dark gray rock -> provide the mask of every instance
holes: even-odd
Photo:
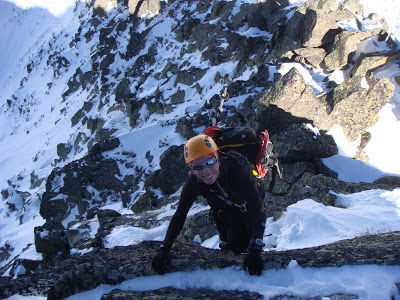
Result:
[[[213,221],[209,215],[209,209],[201,212],[187,218],[184,226],[181,232],[177,238],[177,241],[184,243],[193,243],[196,236],[199,236],[201,241],[202,242],[218,234],[218,232]]]
[[[127,300],[140,299],[145,300],[164,299],[168,300],[169,299],[191,300],[198,299],[209,300],[213,299],[230,300],[236,300],[234,299],[242,300],[263,299],[263,296],[257,293],[244,291],[235,291],[223,290],[219,291],[207,289],[177,289],[169,287],[152,291],[139,292],[114,290],[107,294],[102,296],[100,300]]]
[[[34,228],[34,232],[36,251],[43,254],[44,258],[49,258],[54,256],[61,252],[65,252],[69,250],[69,246],[64,226],[59,222],[53,221],[51,220],[46,222],[43,226],[39,226]]]
[[[62,299],[79,292],[92,289],[102,284],[109,284],[114,285],[129,279],[156,274],[151,268],[151,260],[161,242],[146,241],[136,245],[106,249],[98,249],[82,255],[75,255],[63,260],[55,260],[52,266],[44,264],[33,273],[14,279],[0,280],[0,297],[4,298],[23,290],[25,295],[47,295],[48,299]],[[264,265],[264,270],[282,268],[286,267],[291,261],[296,260],[300,266],[313,268],[324,267],[337,267],[347,265],[362,265],[366,264],[389,265],[400,265],[400,248],[396,246],[400,243],[400,232],[393,232],[383,234],[363,236],[326,245],[309,248],[284,251],[270,251],[262,253]],[[175,243],[171,250],[171,263],[166,272],[184,271],[188,272],[199,269],[225,268],[231,266],[241,266],[243,257],[229,252],[209,249],[194,245]]]
[[[60,222],[67,218],[73,208],[77,207],[80,216],[76,216],[81,218],[89,207],[99,207],[110,199],[114,198],[119,201],[125,198],[124,194],[133,187],[133,183],[125,182],[119,179],[115,176],[121,176],[117,162],[112,159],[105,159],[101,154],[102,152],[109,151],[118,147],[120,143],[118,139],[111,139],[94,145],[86,157],[68,164],[61,168],[55,168],[47,179],[46,186],[46,191],[43,195],[40,208],[40,214],[47,220],[55,220]],[[97,199],[91,198],[95,195],[88,191],[89,186],[99,191]]]
[[[320,174],[317,175],[305,172],[299,180],[292,182],[285,180],[285,172],[284,174],[283,183],[277,176],[273,192],[276,194],[281,194],[282,196],[276,196],[265,199],[266,207],[268,216],[272,216],[277,219],[280,217],[282,212],[285,211],[288,206],[304,199],[312,199],[327,206],[334,206],[336,198],[331,192],[348,194],[375,189],[392,190],[396,187],[396,183],[382,181],[384,182],[368,183],[358,183],[344,182],[337,179]],[[285,190],[281,189],[286,186]]]
[[[321,130],[318,135],[304,124],[294,124],[285,131],[283,131],[271,137],[271,141],[274,145],[274,151],[279,153],[279,160],[284,163],[306,161],[311,161],[315,158],[326,158],[337,154],[338,150],[335,142],[332,136],[328,135]]]
[[[145,185],[147,189],[150,187],[157,188],[157,187],[161,188],[163,192],[167,194],[171,194],[177,191],[181,187],[185,180],[187,176],[189,169],[186,164],[183,157],[183,145],[178,146],[174,145],[166,150],[160,157],[160,168],[161,168],[159,172],[155,172],[146,180]]]
[[[71,151],[72,150],[72,146],[68,144],[64,143],[61,143],[57,145],[57,154],[63,162],[64,161],[66,160],[68,155]]]

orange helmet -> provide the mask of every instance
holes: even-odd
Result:
[[[218,147],[213,139],[206,135],[202,134],[191,138],[186,143],[184,149],[184,154],[185,162],[188,163],[192,162],[193,160],[206,155],[216,156],[219,150]]]

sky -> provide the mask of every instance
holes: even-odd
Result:
[[[133,279],[116,286],[103,285],[91,291],[75,295],[68,299],[100,299],[101,295],[115,288],[126,290],[150,290],[169,286],[180,288],[240,289],[260,293],[267,299],[272,296],[284,294],[302,297],[309,297],[341,293],[358,294],[361,299],[389,299],[393,295],[396,300],[400,299],[400,294],[394,290],[394,282],[400,282],[400,266],[346,266],[338,268],[300,268],[294,260],[287,268],[279,270],[265,270],[260,277],[250,276],[238,267],[190,272],[183,272]],[[337,204],[346,208],[327,207],[307,198],[289,207],[279,220],[268,219],[264,239],[265,247],[263,251],[296,249],[321,245],[370,233],[378,233],[400,230],[400,188],[393,191],[374,190],[348,195],[337,195]],[[26,54],[37,46],[38,40],[48,38],[53,32],[77,25],[72,13],[74,0],[52,1],[8,1],[0,0],[0,62],[2,69],[0,76],[1,97],[9,95],[20,84],[11,80],[17,77],[18,68],[27,64]],[[333,135],[340,151],[338,155],[324,160],[325,164],[339,173],[339,179],[351,182],[371,182],[386,174],[400,174],[400,138],[400,88],[396,86],[395,94],[388,104],[381,110],[377,124],[371,128],[372,138],[366,149],[371,163],[365,163],[351,159],[356,154],[358,141],[347,142],[340,126],[333,127],[329,133]],[[9,166],[20,165],[27,169],[37,167],[28,155],[26,161],[18,159],[15,149],[24,153],[39,153],[40,172],[49,172],[48,163],[55,157],[43,150],[43,141],[47,141],[49,148],[66,139],[67,132],[64,136],[44,138],[40,135],[20,135],[21,128],[11,128],[6,119],[0,119],[0,148],[2,155],[0,162],[0,183],[14,174]],[[144,155],[148,150],[159,151],[158,143],[145,138],[155,132],[163,131],[167,144],[182,144],[183,138],[174,133],[174,127],[157,124],[149,124],[131,132],[121,132],[120,139],[124,148]],[[33,241],[31,229],[44,223],[36,214],[39,206],[38,200],[32,200],[24,218],[26,222],[19,226],[8,227],[0,223],[0,241],[17,237],[13,246],[19,252]],[[130,227],[115,228],[105,241],[107,247],[130,245],[145,240],[162,240],[168,224],[164,222],[161,226],[148,230]],[[373,12],[385,18],[395,39],[400,42],[400,2],[396,0],[361,0],[367,14]],[[283,73],[295,65],[316,91],[323,89],[320,81],[322,70],[311,73],[298,64],[287,64],[279,71]],[[392,79],[400,74],[398,63],[394,62],[374,73],[375,77],[386,76]],[[219,240],[217,236],[205,241],[195,239],[205,247],[217,249]],[[41,259],[39,255],[31,245],[20,258]],[[169,205],[158,210],[159,219],[174,212]],[[372,51],[375,46],[373,41],[359,44],[359,51],[366,50]],[[129,215],[133,212],[123,209],[118,203],[107,207]],[[190,214],[205,210],[206,206],[197,205],[191,209]],[[7,299],[46,299],[42,297],[26,297],[15,295]],[[94,236],[99,223],[94,219],[91,228]],[[24,39],[15,38],[20,31],[27,33]],[[132,144],[133,137],[137,139],[143,137],[143,143]],[[114,122],[123,116],[115,114],[110,122]],[[42,92],[40,83],[36,82],[38,95]],[[198,104],[192,103],[189,109],[196,111]],[[233,103],[240,103],[243,99],[232,99]],[[29,149],[23,148],[29,138]],[[50,103],[43,103],[43,107],[49,107]],[[351,27],[351,22],[342,25]],[[224,66],[228,70],[235,66]],[[209,93],[216,93],[217,87]],[[25,10],[15,10],[16,6]],[[21,13],[25,18],[21,23]],[[343,74],[338,74],[339,82]],[[72,253],[80,253],[74,248]],[[147,82],[149,87],[155,83]]]

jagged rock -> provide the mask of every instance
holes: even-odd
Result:
[[[232,30],[237,30],[241,27],[246,23],[248,23],[248,27],[255,27],[261,29],[259,30],[268,31],[270,22],[270,18],[273,13],[281,7],[277,2],[273,1],[266,1],[259,3],[247,3],[241,6],[239,12],[232,17],[231,21],[228,26],[232,28]],[[229,12],[228,9],[233,9],[230,7],[234,4],[226,5],[220,12],[220,15],[223,14],[226,16]]]
[[[92,229],[91,224],[95,221],[84,221],[73,225],[66,229],[65,232],[67,238],[68,244],[70,249],[89,249],[94,246],[98,246],[96,242],[91,235],[92,235]]]
[[[121,216],[121,214],[113,210],[107,209],[101,209],[97,214],[97,216],[100,226],[104,226],[107,223],[111,222],[116,218]]]
[[[42,226],[35,227],[34,230],[35,241],[36,251],[43,254],[45,258],[48,258],[54,256],[60,252],[66,252],[69,248],[67,237],[65,234],[65,228],[60,222],[49,220]]]
[[[102,296],[100,300],[117,300],[140,299],[144,300],[163,299],[174,299],[187,300],[202,299],[206,300],[210,299],[233,300],[237,299],[240,300],[244,300],[263,299],[263,296],[255,292],[222,290],[220,291],[205,289],[177,289],[169,287],[152,291],[138,292],[122,291],[118,290],[114,290],[107,294]]]
[[[326,158],[337,154],[338,150],[335,142],[332,136],[328,135],[324,132],[320,132],[317,134],[311,129],[304,124],[294,124],[285,131],[283,131],[271,137],[271,142],[273,143],[275,152],[279,153],[279,160],[284,163],[307,161],[312,161],[313,158]]]
[[[124,182],[116,177],[121,175],[116,161],[112,159],[105,159],[101,154],[102,152],[109,151],[116,148],[120,143],[118,139],[113,139],[94,145],[87,156],[77,161],[73,161],[62,168],[55,168],[47,179],[46,186],[46,191],[43,195],[40,207],[40,214],[47,220],[55,220],[60,222],[67,218],[74,208],[78,209],[79,216],[82,216],[91,207],[99,207],[112,199],[116,199],[113,201],[120,201],[132,186],[132,183]],[[100,193],[88,192],[88,186],[89,190],[96,189]]]
[[[302,42],[303,47],[320,47],[326,45],[330,43],[334,40],[334,36],[341,31],[340,30],[335,15],[329,11],[328,12],[319,10],[307,9],[305,14],[304,25],[304,36]]]
[[[332,49],[329,50],[327,55],[324,60],[325,65],[328,71],[332,71],[336,69],[340,69],[346,66],[349,62],[350,55],[356,51],[358,42],[366,39],[370,37],[379,33],[379,29],[372,30],[360,32],[356,32],[344,31],[335,36],[335,40],[332,45]]]
[[[137,16],[149,15],[150,14],[152,16],[156,14],[160,11],[161,7],[161,1],[159,0],[128,0],[129,13],[132,15]]]
[[[181,187],[185,180],[187,176],[189,169],[186,164],[183,157],[183,145],[178,146],[174,145],[166,150],[160,157],[160,172],[154,173],[146,181],[145,186],[148,187],[160,188],[167,194],[171,194],[177,191]],[[171,176],[172,173],[175,176]]]
[[[193,122],[189,119],[185,117],[179,119],[176,125],[175,131],[181,134],[184,138],[188,140],[190,138],[196,135],[196,134],[193,129]]]
[[[207,68],[203,69],[193,67],[187,70],[177,72],[177,77],[175,82],[174,85],[176,85],[179,83],[186,84],[184,85],[190,86],[194,83],[199,81],[204,75],[208,70]]]
[[[324,130],[329,130],[334,124],[338,124],[342,126],[346,135],[350,141],[354,140],[363,132],[376,123],[379,111],[389,100],[393,96],[394,90],[394,86],[387,77],[382,77],[377,81],[371,73],[367,78],[369,86],[367,90],[360,85],[361,77],[348,78],[340,85],[327,94],[319,98],[316,97],[312,89],[304,80],[300,73],[294,68],[293,68],[287,73],[259,99],[259,104],[256,111],[257,119],[263,128],[267,128],[272,134],[286,130],[292,123],[311,123]]]
[[[180,27],[175,30],[175,37],[178,42],[182,42],[189,39],[192,34],[193,28],[194,27],[202,22],[200,20],[196,18],[192,18],[189,16],[188,15],[188,20],[181,25]]]
[[[304,33],[303,29],[304,25],[305,15],[299,11],[295,11],[293,15],[285,25],[280,25],[277,29],[273,34],[272,40],[271,51],[268,55],[266,61],[268,61],[279,58],[285,53],[292,50],[302,47],[303,33]]]
[[[364,151],[360,150],[358,151],[357,151],[353,158],[354,159],[366,162],[367,163],[369,162],[369,158],[367,154]]]
[[[115,91],[115,99],[117,103],[127,102],[133,97],[130,87],[131,84],[129,79],[127,78],[123,78],[118,84]]]
[[[305,82],[301,74],[296,68],[293,68],[287,73],[268,90],[267,93],[260,98],[256,113],[258,122],[272,134],[285,130],[294,123],[310,123],[319,124],[329,118],[326,108],[326,104],[322,101],[318,99],[309,84]]]
[[[317,175],[305,172],[299,180],[294,181],[291,186],[289,181],[280,182],[282,181],[277,177],[273,192],[276,194],[286,194],[277,198],[277,196],[265,199],[266,207],[268,216],[272,216],[276,218],[280,217],[282,211],[285,211],[288,206],[304,199],[312,199],[327,206],[334,206],[336,198],[331,192],[348,194],[355,193],[367,190],[376,189],[391,190],[396,187],[396,180],[386,182],[384,180],[371,183],[356,183],[344,182],[337,179],[320,174]],[[282,187],[286,187],[290,184],[290,188],[282,192]]]
[[[354,77],[359,76],[363,77],[368,72],[373,71],[378,68],[386,64],[392,60],[397,59],[400,55],[400,51],[394,51],[385,52],[363,53],[360,56],[357,60],[354,66],[349,73],[350,77]]]
[[[91,252],[81,255],[74,255],[64,260],[55,260],[53,265],[43,265],[33,273],[14,279],[0,280],[0,297],[4,298],[24,289],[25,294],[46,295],[49,300],[65,298],[73,294],[94,288],[102,284],[109,284],[114,285],[129,279],[156,274],[151,269],[151,259],[161,243],[146,241],[136,245],[106,249],[96,249]],[[375,264],[380,265],[400,265],[400,248],[396,246],[400,243],[400,231],[374,235],[368,235],[316,247],[283,251],[270,251],[262,253],[265,269],[285,268],[291,261],[296,260],[301,267],[337,267],[347,265]],[[166,272],[190,271],[198,269],[225,268],[231,266],[240,266],[242,262],[242,256],[227,252],[209,249],[194,245],[187,245],[176,242],[171,250],[171,263]]]
[[[400,177],[398,176],[384,176],[374,181],[375,184],[382,184],[390,186],[395,188],[400,187]]]
[[[181,232],[177,237],[177,241],[184,243],[193,243],[196,236],[199,236],[201,241],[202,242],[218,234],[218,232],[213,221],[209,215],[209,209],[201,212],[187,218],[184,226]]]
[[[89,118],[86,123],[87,129],[89,129],[91,134],[102,129],[105,123],[106,122],[102,119],[100,118],[92,119],[94,118]]]
[[[102,16],[113,8],[116,8],[118,4],[118,1],[116,0],[95,0],[94,3],[94,13],[98,14],[98,15]]]
[[[323,60],[325,57],[326,53],[324,49],[320,48],[298,48],[300,49],[295,49],[293,52],[300,57],[299,62],[309,64],[316,68],[318,68],[320,64]]]
[[[179,90],[174,94],[170,97],[171,104],[179,104],[184,103],[185,97],[185,91],[183,90]]]
[[[386,77],[382,77],[378,80],[371,74],[367,75],[368,89],[360,86],[361,77],[354,77],[344,81],[343,83],[335,88],[323,98],[329,105],[332,109],[329,119],[323,121],[316,125],[322,128],[329,128],[333,124],[337,124],[341,125],[347,138],[351,141],[355,140],[358,136],[368,128],[372,127],[378,121],[378,113],[389,100],[393,96],[395,87],[391,81]]]
[[[74,115],[71,119],[71,127],[72,127],[76,126],[81,119],[85,117],[85,114],[82,109],[79,109]]]

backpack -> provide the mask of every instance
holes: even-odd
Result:
[[[268,179],[272,181],[272,170],[275,165],[280,177],[280,167],[278,163],[278,154],[273,153],[273,145],[269,140],[269,135],[267,130],[263,131],[261,135],[257,135],[255,130],[249,127],[229,127],[221,128],[216,125],[208,127],[204,132],[204,134],[211,136],[216,143],[220,150],[220,151],[224,153],[232,150],[236,151],[246,157],[253,167],[253,174],[258,178],[265,178],[267,174],[269,175]]]

